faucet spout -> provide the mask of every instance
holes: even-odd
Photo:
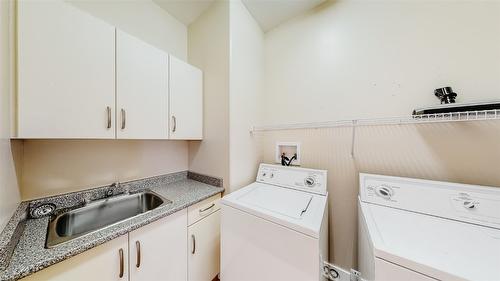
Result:
[[[121,186],[120,182],[114,182],[114,183],[110,185],[108,189],[106,191],[106,197],[110,197],[114,195],[119,190]]]

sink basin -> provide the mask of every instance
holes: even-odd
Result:
[[[172,202],[151,191],[142,191],[144,192],[116,196],[94,201],[82,207],[60,214],[50,221],[48,229],[47,240],[46,246],[49,248],[70,240],[103,228],[119,222],[153,210],[163,205],[171,203]]]

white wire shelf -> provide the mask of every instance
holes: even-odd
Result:
[[[299,123],[262,126],[256,126],[251,129],[251,132],[283,130],[308,129],[322,128],[345,127],[367,126],[386,125],[419,124],[429,123],[450,122],[477,121],[492,120],[500,120],[500,110],[485,110],[481,111],[476,111],[458,112],[444,113],[430,114],[414,115],[402,117],[376,118],[370,119],[362,119],[344,120],[324,122]]]

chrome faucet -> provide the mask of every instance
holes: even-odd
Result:
[[[106,197],[110,197],[114,195],[115,193],[115,189],[119,189],[121,185],[120,182],[116,182],[112,184],[111,184],[109,188],[106,191]]]
[[[114,193],[112,189],[108,189],[107,191],[106,189],[106,197],[110,197],[113,196]]]

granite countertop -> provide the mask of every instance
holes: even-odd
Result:
[[[149,189],[172,201],[172,203],[161,206],[151,211],[123,221],[50,248],[45,248],[45,239],[50,218],[44,217],[36,219],[32,218],[23,220],[24,228],[14,249],[9,263],[5,269],[0,271],[0,280],[16,280],[83,252],[118,237],[138,228],[196,203],[209,197],[224,191],[222,187],[222,180],[188,172],[183,172],[147,179],[124,184],[129,189],[135,191],[145,189]],[[45,202],[56,202],[59,208],[67,208],[68,202],[91,196],[95,196],[106,187],[102,187],[87,191],[51,197],[29,202],[28,210]],[[26,202],[22,202],[20,206],[27,206]]]

